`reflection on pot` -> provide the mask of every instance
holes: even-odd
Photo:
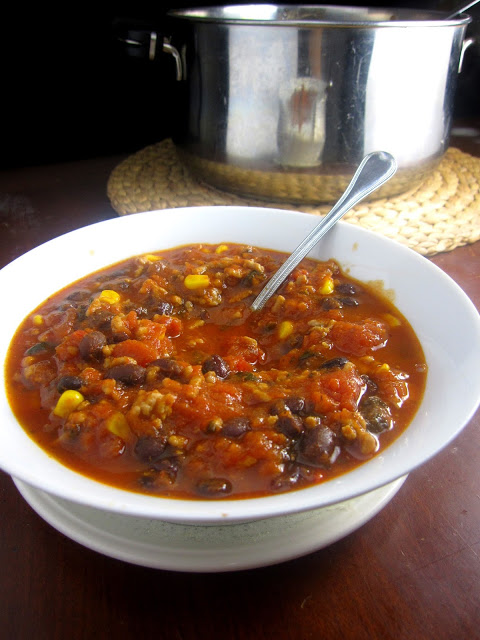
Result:
[[[295,167],[312,167],[320,164],[325,141],[325,108],[327,97],[327,83],[314,78],[305,77],[296,79],[291,83],[279,90],[280,108],[277,137],[279,157],[278,155],[278,163],[284,166]]]

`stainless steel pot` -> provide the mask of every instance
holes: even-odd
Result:
[[[417,185],[437,165],[448,146],[456,81],[464,50],[469,44],[464,34],[471,17],[464,15],[448,21],[442,12],[271,4],[213,7],[170,11],[168,36],[163,39],[162,49],[175,56],[181,114],[173,138],[185,163],[201,179],[221,189],[256,198],[287,202],[332,202],[342,193],[363,155],[380,149],[392,153],[398,161],[398,173],[375,197],[397,194]]]

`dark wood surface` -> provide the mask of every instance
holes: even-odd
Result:
[[[479,411],[459,436],[442,452],[411,475],[393,500],[368,523],[332,546],[292,561],[261,569],[215,574],[180,573],[139,567],[98,554],[65,537],[40,518],[21,497],[10,477],[0,471],[0,638],[7,640],[86,640],[92,638],[178,640],[205,639],[268,639],[443,640],[480,638],[480,415]],[[105,157],[96,159],[0,172],[0,267],[40,243],[65,232],[96,221],[116,217],[106,195],[107,177],[122,157]],[[480,309],[480,242],[433,257],[433,261],[457,281]],[[471,149],[480,151],[477,141]]]

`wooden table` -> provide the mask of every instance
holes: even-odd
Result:
[[[65,537],[39,517],[21,497],[10,477],[0,472],[0,639],[14,640],[87,640],[91,638],[177,640],[203,639],[214,640],[308,639],[459,640],[480,636],[480,411],[458,438],[442,452],[410,476],[394,499],[372,520],[337,543],[309,555],[274,566],[237,572],[198,574],[149,569],[106,557]],[[21,169],[0,173],[0,266],[38,244],[64,232],[115,216],[105,193],[107,178],[121,157],[109,157],[56,165]],[[454,278],[480,309],[480,242],[434,257],[433,261]]]

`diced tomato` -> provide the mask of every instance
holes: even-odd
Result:
[[[56,347],[56,354],[59,359],[65,361],[75,359],[78,355],[78,346],[82,339],[87,333],[85,330],[78,330],[65,337],[61,343]]]
[[[224,359],[227,363],[229,367],[232,372],[250,372],[254,371],[254,367],[251,363],[246,361],[242,356],[226,356]]]
[[[383,398],[389,403],[397,407],[401,407],[404,402],[409,398],[409,386],[405,376],[390,369],[382,369],[373,376],[381,389]]]
[[[233,384],[226,382],[220,382],[216,384],[207,384],[202,388],[200,393],[191,396],[189,385],[182,385],[175,403],[175,411],[177,419],[181,419],[185,423],[192,423],[196,426],[204,427],[211,419],[219,417],[225,419],[239,414],[242,410],[242,400],[241,391]]]
[[[180,336],[182,332],[182,322],[180,318],[169,316],[162,316],[158,319],[157,323],[166,326],[166,335],[170,338],[174,338]]]
[[[311,396],[314,404],[315,411],[322,414],[330,412],[338,406],[334,399],[329,396],[325,393],[321,391],[314,391]]]
[[[359,356],[363,356],[384,346],[388,338],[388,328],[386,324],[378,320],[372,319],[366,319],[363,323],[359,323],[343,321],[337,321],[330,330],[329,335],[336,348],[345,353]]]
[[[364,383],[357,373],[354,367],[347,365],[342,369],[337,369],[323,373],[312,381],[312,397],[315,403],[316,411],[320,413],[325,413],[337,408],[339,409],[344,408],[352,411],[356,409],[364,388]]]
[[[239,358],[252,365],[261,362],[265,359],[265,353],[259,346],[256,339],[246,336],[239,336],[234,339],[228,349],[228,355]],[[245,370],[251,370],[250,368]]]
[[[137,314],[135,310],[132,310],[125,316],[124,321],[126,325],[130,330],[133,333],[136,329],[138,325],[138,318]]]
[[[134,358],[139,365],[144,366],[148,365],[151,362],[159,357],[158,350],[153,346],[145,341],[134,340],[126,340],[114,346],[112,355],[115,357],[120,357],[124,356]]]

